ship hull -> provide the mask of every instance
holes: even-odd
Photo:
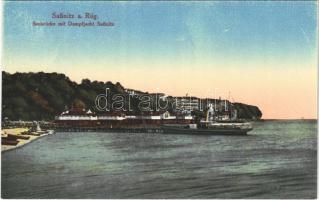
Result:
[[[163,129],[163,133],[170,134],[185,134],[204,135],[247,135],[247,132],[251,131],[253,129],[200,129],[202,128],[196,129],[177,128],[169,127],[164,127]]]

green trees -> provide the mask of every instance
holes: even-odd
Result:
[[[75,99],[73,102],[72,106],[78,108],[83,109],[87,108],[86,107],[85,103],[81,100],[79,99]]]
[[[262,113],[257,106],[250,105],[239,103],[234,103],[234,107],[238,112],[238,118],[245,119],[260,119],[262,117]]]
[[[95,106],[95,100],[98,94],[106,94],[106,88],[109,88],[109,95],[120,94],[125,97],[125,105],[129,105],[128,100],[130,98],[130,105],[133,110],[133,113],[138,114],[139,112],[138,105],[140,100],[134,97],[129,97],[128,93],[125,92],[125,88],[118,82],[114,84],[111,82],[91,81],[88,79],[83,79],[80,84],[72,81],[63,74],[38,72],[39,73],[18,73],[10,74],[6,72],[2,72],[2,119],[8,118],[10,120],[53,120],[55,115],[59,114],[67,108],[70,108],[75,105],[86,108],[98,113],[99,112]],[[235,107],[239,112],[238,114],[239,118],[252,119],[257,119],[261,117],[261,113],[258,107],[239,103],[235,103]],[[169,111],[172,112],[171,108],[174,101],[174,97],[168,97]],[[199,119],[203,116],[203,112],[198,112],[194,115]]]
[[[53,120],[54,116],[62,112],[67,108],[71,108],[73,104],[74,104],[95,110],[95,99],[98,94],[104,94],[107,87],[110,88],[110,94],[123,93],[123,88],[118,82],[116,85],[111,82],[102,82],[94,81],[92,82],[88,79],[83,79],[80,84],[73,82],[63,74],[53,73],[46,73],[42,72],[36,73],[18,73],[10,74],[3,71],[2,74],[2,119],[7,118],[10,120]]]
[[[47,99],[50,99],[54,92],[52,89],[47,87],[46,79],[46,74],[42,72],[37,74],[33,73],[20,73],[10,74],[2,71],[2,83],[3,87],[2,96],[2,118],[6,118],[13,120],[33,120],[46,119],[50,117],[54,111],[50,103]]]

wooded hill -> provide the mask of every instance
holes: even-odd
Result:
[[[123,86],[119,82],[115,83],[110,82],[92,81],[84,78],[80,84],[70,80],[65,74],[37,72],[39,73],[18,73],[10,74],[6,72],[2,72],[2,119],[17,120],[53,120],[55,115],[59,114],[73,105],[79,104],[96,112],[100,112],[96,109],[95,100],[98,94],[105,94],[106,88],[109,88],[109,95],[119,94],[128,96],[128,94]],[[260,119],[262,114],[258,107],[241,103],[233,103],[234,107],[238,110],[238,117],[245,119]],[[132,98],[130,103],[134,113],[136,114],[140,112],[138,105],[140,101],[138,98]],[[174,98],[173,96],[168,99]]]

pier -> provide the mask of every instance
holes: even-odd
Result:
[[[53,129],[57,132],[104,132],[129,133],[163,133],[163,129],[159,128],[161,127],[149,128],[114,128],[96,127],[56,127]]]

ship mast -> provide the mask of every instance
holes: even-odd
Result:
[[[227,101],[226,103],[227,100],[225,98],[224,103],[224,109],[226,112],[227,108]]]

